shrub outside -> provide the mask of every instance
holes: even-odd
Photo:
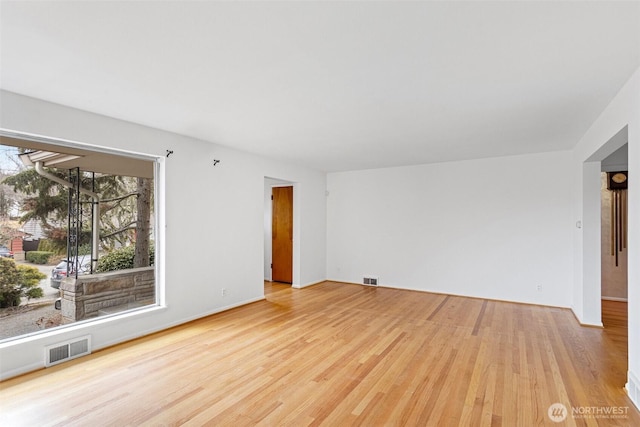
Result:
[[[26,260],[33,263],[42,265],[47,264],[51,256],[55,255],[53,252],[41,251],[31,251],[26,253]]]
[[[97,272],[102,273],[112,271],[116,271],[134,268],[134,262],[135,246],[127,246],[114,250],[103,256],[98,261]],[[151,245],[149,254],[150,256],[150,265],[154,265],[154,246]]]
[[[37,268],[31,266],[17,265],[12,259],[4,258],[0,258],[0,308],[12,307],[20,305],[22,297],[33,298],[38,298],[43,296],[43,291],[39,286],[40,280],[46,279],[46,275],[39,272]]]

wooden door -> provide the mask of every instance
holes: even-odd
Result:
[[[272,187],[272,281],[288,283],[292,283],[292,266],[293,244],[293,187]]]

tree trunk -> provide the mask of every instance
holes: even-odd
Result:
[[[150,258],[149,254],[150,244],[150,222],[151,200],[151,180],[144,178],[137,178],[137,190],[138,194],[137,199],[136,241],[135,242],[134,268],[141,267],[146,267],[150,265]]]

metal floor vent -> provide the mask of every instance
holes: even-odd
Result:
[[[91,338],[89,335],[82,337],[76,338],[65,342],[52,345],[45,347],[45,366],[48,367],[79,357],[86,355],[91,353]]]
[[[363,284],[371,286],[378,286],[378,278],[376,277],[364,277]]]

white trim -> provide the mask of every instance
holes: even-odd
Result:
[[[299,284],[292,285],[292,288],[299,289],[319,284],[328,281],[326,280],[319,280],[321,281],[317,281],[306,283],[307,284],[297,285]]]
[[[156,328],[152,328],[123,336],[119,336],[115,339],[104,343],[102,345],[93,347],[93,352],[117,345],[178,326],[192,321],[255,302],[266,300],[265,296],[262,296],[226,306],[176,321],[170,323]],[[115,316],[109,316],[108,319],[101,319],[79,325],[72,325],[68,328],[54,330],[49,333],[42,333],[35,336],[29,336],[30,339],[42,339],[43,337],[52,337],[75,330],[79,330],[83,327],[90,325],[94,325],[98,322],[103,323],[108,320],[112,320]],[[0,382],[26,373],[28,373],[45,367],[44,358],[41,362],[28,365],[6,372],[0,371]],[[159,310],[166,310],[166,307],[154,306],[148,309],[142,309],[131,312],[127,312],[117,316],[118,318],[147,314]],[[8,344],[15,345],[18,341],[12,341],[4,344]],[[21,338],[20,342],[24,342]],[[29,339],[25,338],[25,341]]]
[[[181,325],[222,312],[235,308],[256,302],[266,300],[264,296],[258,297],[232,304],[219,308],[175,321],[157,328],[151,328],[144,331],[140,331],[126,336],[121,336],[111,341],[107,342],[102,345],[94,347],[94,350],[97,350],[106,348],[149,335],[154,333],[162,331]]]
[[[55,344],[54,338],[60,335],[64,335],[73,334],[74,332],[91,333],[91,330],[85,331],[86,327],[98,326],[119,319],[123,319],[134,316],[141,316],[160,310],[165,310],[167,307],[156,305],[150,305],[144,307],[136,308],[119,313],[82,320],[55,328],[47,329],[6,339],[0,342],[0,349],[8,348],[33,341],[44,339]]]
[[[470,295],[457,293],[441,292],[428,290],[394,286],[378,283],[378,286],[370,286],[362,283],[345,280],[329,279],[324,280],[324,281],[364,286],[370,288],[385,288],[434,294],[435,295],[441,295],[456,296],[468,298],[505,302],[517,304],[534,305],[544,307],[553,307],[557,308],[570,309],[578,321],[579,324],[583,326],[596,326],[603,327],[602,323],[596,324],[586,323],[582,323],[574,310],[575,308],[566,306],[544,304],[535,302],[508,300],[474,295]]]
[[[610,172],[627,171],[628,169],[628,163],[624,163],[626,164],[614,164],[602,165],[601,170],[602,168],[602,172]]]
[[[165,214],[166,210],[166,201],[165,197],[166,185],[166,157],[158,157],[154,164],[154,210],[155,214],[154,229],[154,252],[155,281],[156,303],[161,306],[166,306],[166,294],[165,283],[166,267],[165,244],[166,238],[165,234],[166,226]]]
[[[136,158],[143,160],[154,160],[163,157],[159,155],[149,154],[127,150],[101,146],[77,141],[29,133],[0,127],[0,136],[2,136],[30,141],[56,145],[64,147],[73,148],[81,150],[87,150],[107,154],[119,155]]]
[[[0,371],[0,382],[15,377],[44,368],[44,363],[34,363],[32,364],[20,367],[20,368],[9,371],[4,372]]]
[[[628,371],[628,381],[625,386],[625,388],[632,402],[636,407],[636,409],[640,409],[640,380],[630,371]]]
[[[611,297],[606,296],[602,296],[601,298],[602,300],[613,301],[624,302],[628,302],[628,300],[627,298]]]
[[[573,306],[571,307],[567,307],[571,310],[579,324],[582,326],[595,327],[603,328],[604,326],[602,322],[590,323],[584,322],[576,312],[574,307]],[[565,307],[561,307],[559,308],[563,308]]]

